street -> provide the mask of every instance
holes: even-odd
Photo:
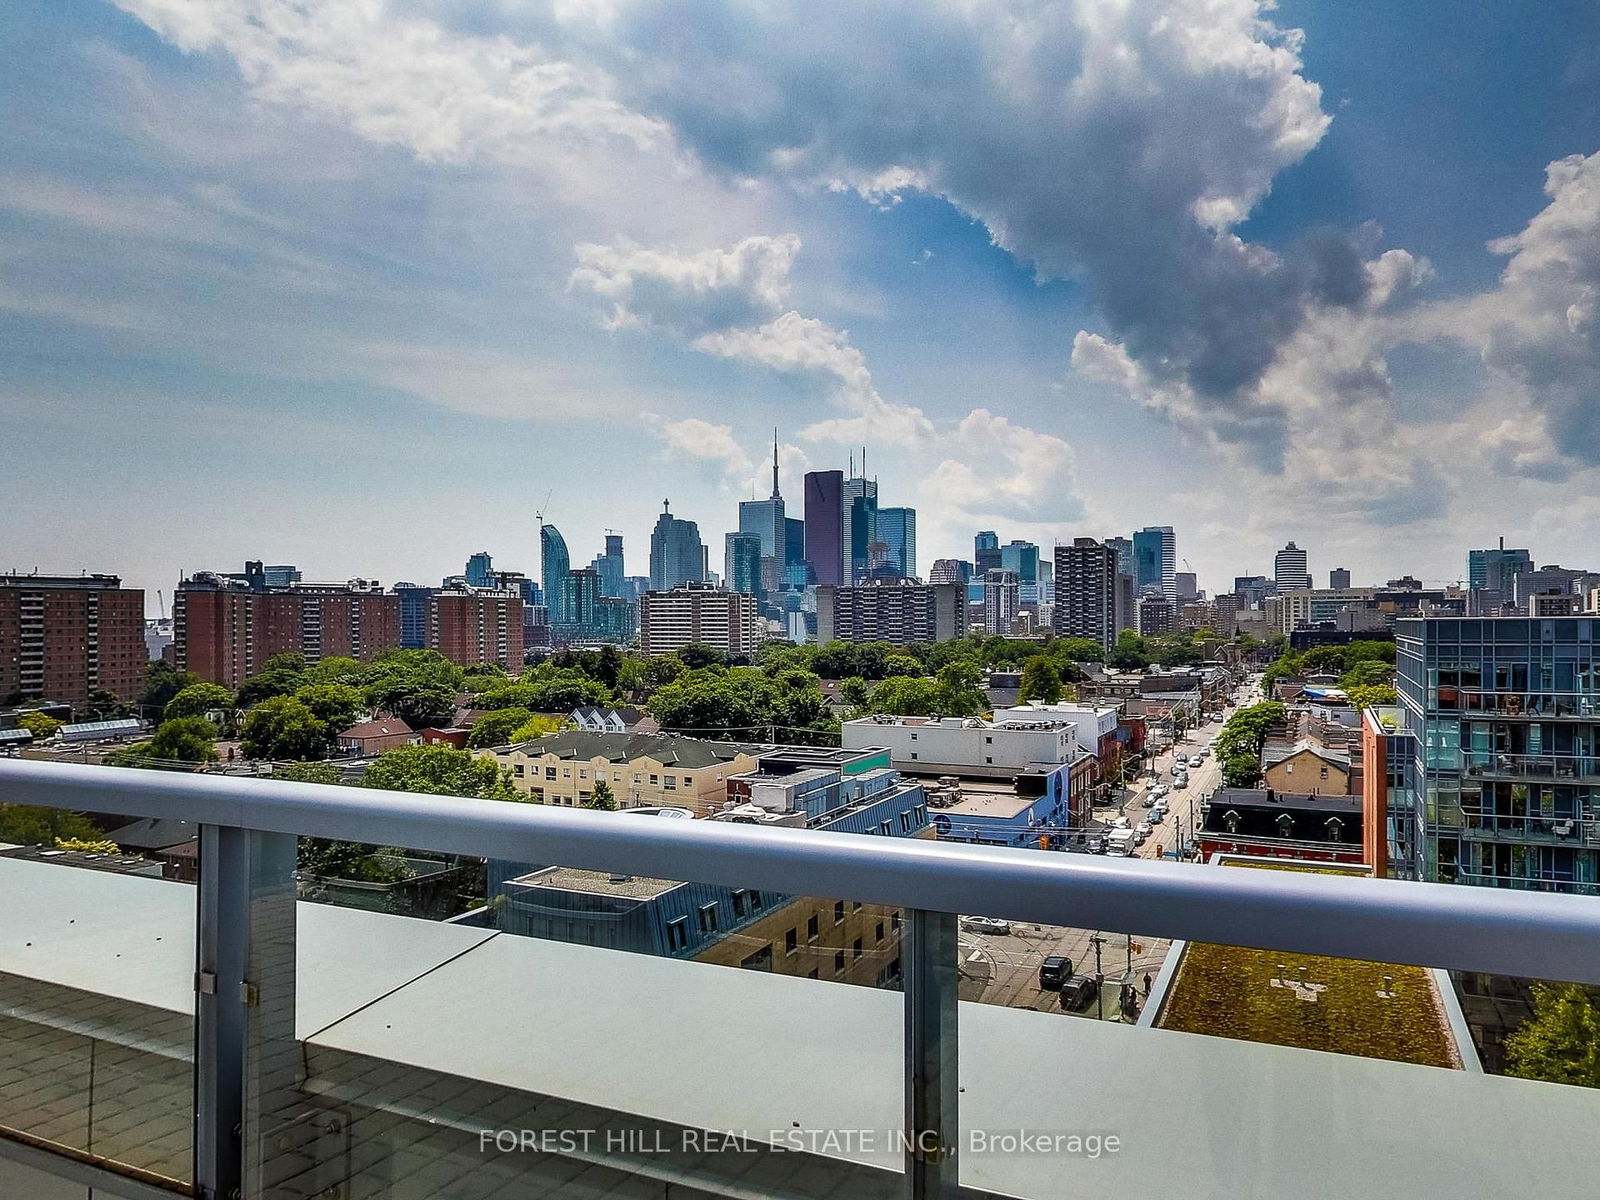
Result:
[[[1118,1020],[1121,986],[1126,980],[1134,985],[1141,1005],[1144,998],[1144,978],[1157,976],[1170,948],[1169,940],[1117,932],[1013,923],[1007,936],[961,931],[962,961],[961,999],[1060,1013],[1058,993],[1038,988],[1039,965],[1050,955],[1065,955],[1077,975],[1096,975],[1095,939],[1099,937],[1099,973],[1103,979],[1098,1002],[1080,1015]],[[1166,793],[1168,813],[1135,854],[1146,859],[1170,858],[1183,842],[1195,842],[1199,803],[1221,786],[1221,768],[1211,754],[1198,767],[1190,766],[1188,787]],[[1188,758],[1210,744],[1236,706],[1230,702],[1222,716],[1193,728],[1172,748],[1157,756],[1142,775],[1121,793],[1121,808],[1115,805],[1095,808],[1089,836],[1106,833],[1120,811],[1134,827],[1149,816],[1141,801],[1151,786],[1159,782],[1172,787],[1171,765],[1177,752]],[[1253,702],[1250,683],[1240,692],[1243,703]]]

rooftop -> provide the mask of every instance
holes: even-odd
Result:
[[[741,754],[754,756],[772,748],[754,744],[716,741],[673,734],[636,733],[599,733],[580,730],[566,730],[524,742],[496,748],[496,754],[517,751],[530,756],[552,755],[562,760],[583,761],[602,759],[611,762],[628,762],[647,757],[668,765],[691,769],[699,769],[731,761]]]
[[[508,886],[537,887],[639,900],[650,900],[682,886],[682,881],[661,879],[608,872],[553,866],[529,873],[508,882]]]
[[[1309,753],[1332,764],[1348,770],[1351,760],[1348,752],[1329,747],[1311,738],[1303,738],[1290,743],[1269,743],[1262,749],[1262,765],[1268,767],[1302,753]]]

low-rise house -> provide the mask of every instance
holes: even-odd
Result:
[[[632,707],[583,706],[573,710],[568,716],[576,728],[592,733],[659,733],[659,723],[654,717],[639,709]]]
[[[479,751],[510,770],[514,788],[540,803],[579,806],[589,801],[596,783],[605,782],[622,808],[685,806],[702,813],[726,801],[728,777],[755,769],[759,746],[694,738],[673,734],[618,734],[572,730],[551,734],[525,742]]]
[[[388,750],[417,743],[417,734],[406,722],[395,717],[381,717],[355,725],[339,733],[334,742],[338,753],[345,756],[366,756],[379,754]]]
[[[1209,860],[1213,853],[1259,855],[1319,862],[1361,864],[1365,859],[1362,797],[1352,795],[1291,793],[1269,787],[1261,789],[1221,788],[1204,807],[1197,839],[1203,859]]]
[[[1262,762],[1265,781],[1268,788],[1290,793],[1321,794],[1348,794],[1350,790],[1351,760],[1348,751],[1331,748],[1311,738],[1303,738],[1290,744],[1268,744],[1262,751]]]

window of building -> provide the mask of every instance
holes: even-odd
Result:
[[[985,736],[985,744],[992,744],[993,740],[993,736]]]
[[[918,760],[918,755],[916,752],[912,752],[910,756],[911,760]]]
[[[530,791],[530,796],[536,803],[544,803],[545,799],[545,793],[543,788],[532,788]]]
[[[677,790],[676,783],[676,778],[668,775],[664,780],[664,790]]]
[[[860,958],[863,953],[863,940],[860,938],[855,938],[853,944],[853,958]]]
[[[909,832],[911,825],[911,818],[910,813],[902,811],[899,815],[899,819],[902,832]]]
[[[740,965],[743,969],[762,970],[771,971],[773,954],[771,942],[768,942],[741,960]]]
[[[834,970],[836,974],[843,974],[846,966],[846,957],[843,950],[836,952],[834,962]]]
[[[817,941],[819,936],[819,919],[816,914],[812,914],[808,919],[807,924],[807,941],[810,943]]]
[[[649,778],[650,784],[653,785],[658,785],[659,781],[659,778],[657,774],[652,773]]]
[[[791,956],[797,953],[798,943],[798,932],[796,928],[791,928],[786,931],[784,939],[785,955]]]
[[[586,769],[579,768],[578,773],[578,778],[581,780],[585,780],[588,778]]]
[[[1322,767],[1320,770],[1320,779],[1327,780],[1329,776],[1329,771],[1327,767]]]
[[[731,900],[733,913],[736,918],[741,918],[745,916],[747,911],[747,894],[745,890],[741,889],[733,891]]]
[[[880,944],[884,941],[885,935],[885,928],[884,924],[881,920],[876,923],[875,932],[875,942]]]
[[[693,778],[689,776],[684,776],[682,781],[685,788],[692,788],[693,784]]]
[[[585,791],[580,791],[578,794],[578,801],[580,805],[588,803],[591,799],[592,793]]]
[[[852,907],[853,911],[860,911],[863,906],[861,901],[852,901]]]
[[[699,910],[699,927],[702,933],[715,933],[718,928],[718,920],[717,907],[715,903],[702,905]]]
[[[885,836],[889,836],[892,832],[891,821],[885,820],[879,824],[879,833]]]
[[[992,765],[993,761],[993,757],[985,757],[985,763]]]
[[[572,772],[571,768],[562,768],[562,777],[569,779],[572,777]]]
[[[898,911],[891,913],[891,929],[897,933],[901,928],[902,922],[902,914]]]
[[[545,778],[548,780],[554,780],[558,777],[556,768],[552,766],[545,768]]]
[[[842,924],[845,918],[845,902],[836,900],[834,908],[834,921],[835,925]]]
[[[517,778],[524,778],[525,774],[525,769],[524,765],[519,763],[514,765],[514,776]]]
[[[748,893],[752,912],[761,910],[763,904],[762,893],[757,890],[752,890]]]
[[[688,922],[687,917],[679,917],[668,922],[667,929],[668,950],[677,951],[687,948],[688,942]]]

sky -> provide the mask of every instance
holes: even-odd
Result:
[[[435,581],[486,548],[500,567],[536,574],[539,514],[562,529],[577,564],[598,551],[607,528],[625,533],[630,573],[645,574],[648,533],[663,503],[700,526],[716,567],[739,500],[767,495],[776,426],[784,494],[799,508],[802,472],[867,462],[881,501],[919,509],[919,565],[970,554],[977,529],[1043,543],[1174,525],[1180,558],[1216,593],[1295,539],[1319,584],[1339,565],[1361,582],[1462,579],[1466,549],[1505,537],[1548,565],[1595,566],[1600,466],[1600,10],[1586,0],[1518,7],[1464,0],[1448,9],[1360,0],[1014,0],[886,0],[837,6],[725,0],[350,0],[334,5],[288,0],[10,0],[0,28],[0,353],[0,570],[108,571],[167,599],[181,574],[262,560],[300,564],[307,578]]]

